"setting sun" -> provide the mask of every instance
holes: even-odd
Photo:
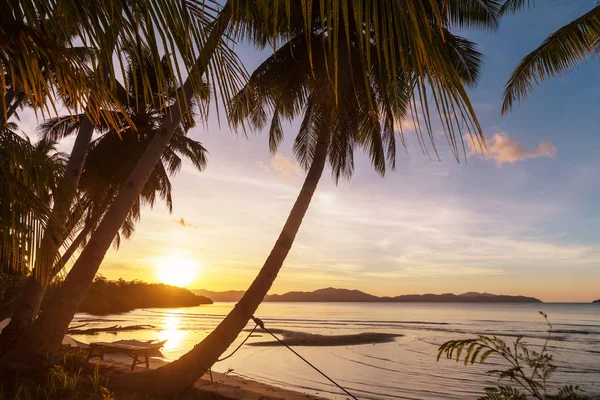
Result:
[[[189,285],[196,276],[199,268],[198,264],[193,260],[183,257],[161,257],[156,260],[157,276],[160,281],[165,284],[183,287]]]

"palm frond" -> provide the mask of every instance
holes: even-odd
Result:
[[[552,34],[536,49],[523,58],[511,75],[504,92],[502,110],[503,114],[509,112],[515,103],[523,100],[532,92],[534,83],[538,84],[542,81],[567,71],[589,58],[597,55],[600,49],[600,4],[587,13],[561,28]]]
[[[502,0],[452,0],[447,3],[449,18],[451,24],[456,25],[461,28],[470,28],[497,29],[499,21],[498,17],[501,9],[506,3],[502,5]]]
[[[116,89],[118,76],[127,78],[124,67],[130,60],[142,61],[148,55],[137,51],[131,52],[129,61],[123,57],[123,43],[143,43],[150,48],[152,65],[141,68],[140,82],[135,91],[146,100],[152,97],[153,88],[147,85],[150,75],[159,71],[156,77],[160,88],[166,88],[166,74],[160,72],[160,66],[166,66],[178,87],[187,79],[190,88],[198,94],[207,87],[200,77],[187,76],[196,64],[200,49],[206,44],[207,33],[219,12],[219,6],[213,0],[205,0],[201,2],[172,0],[118,0],[110,2],[91,0],[83,7],[76,1],[19,0],[2,4],[0,12],[3,16],[0,32],[0,49],[3,55],[0,61],[6,74],[2,76],[2,86],[25,94],[32,106],[44,116],[58,115],[56,100],[68,101],[75,114],[81,114],[86,106],[86,114],[96,124],[108,115],[98,112],[119,103]],[[205,61],[211,68],[208,78],[212,86],[220,88],[223,96],[239,88],[245,72],[237,57],[222,41],[217,47],[214,59]],[[183,111],[187,106],[187,99],[181,98],[174,103]],[[116,129],[119,121],[103,121]],[[2,112],[7,120],[7,104],[3,101]],[[90,49],[82,53],[81,48]]]
[[[519,11],[526,7],[530,7],[534,5],[534,0],[505,0],[504,4],[500,7],[499,15],[502,16],[509,13],[514,13]]]

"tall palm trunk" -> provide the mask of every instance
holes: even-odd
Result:
[[[313,160],[298,197],[275,244],[258,275],[244,295],[234,308],[218,326],[200,343],[190,351],[174,362],[155,370],[144,373],[126,377],[120,382],[113,381],[110,386],[126,388],[130,387],[149,393],[171,393],[180,391],[190,386],[204,375],[217,360],[220,355],[232,344],[245,327],[270,289],[288,254],[305,215],[322,174],[326,162],[330,140],[330,132],[323,131],[319,136]]]
[[[59,348],[66,330],[84,296],[92,282],[108,249],[135,201],[138,197],[152,171],[166,148],[182,118],[184,110],[175,105],[171,107],[172,112],[164,118],[157,133],[152,139],[102,220],[100,224],[68,274],[65,281],[36,320],[29,331],[19,339],[16,349],[5,358],[10,361],[13,357],[18,361],[21,357],[16,353],[23,352],[25,357],[48,354]],[[202,50],[191,74],[202,76],[206,69],[205,63],[212,57],[229,23],[231,7],[226,3],[215,24]],[[184,101],[189,103],[194,95],[192,82],[189,78],[180,90]]]
[[[46,228],[41,244],[39,254],[41,254],[40,259],[36,261],[36,266],[28,279],[14,308],[10,323],[2,331],[0,335],[0,354],[12,348],[14,342],[31,324],[38,313],[43,299],[53,264],[65,235],[57,237],[55,232]],[[93,135],[94,127],[85,115],[83,120],[66,167],[65,174],[61,180],[57,189],[58,194],[55,198],[52,212],[58,225],[63,226],[67,220],[69,210],[75,194],[87,155],[90,143]]]
[[[39,311],[49,281],[54,277],[52,273],[59,250],[68,234],[64,232],[57,233],[47,228],[44,232],[36,260],[36,264],[17,301],[9,325],[5,327],[0,335],[0,355],[12,348],[14,342],[32,323]],[[65,226],[69,216],[70,207],[75,196],[93,135],[94,127],[87,115],[91,105],[87,105],[78,133],[65,169],[65,173],[58,186],[52,210],[57,226]],[[116,43],[117,35],[112,32],[106,35],[111,49]],[[108,81],[108,73],[106,69],[103,80]],[[99,67],[101,71],[104,63],[100,61]]]

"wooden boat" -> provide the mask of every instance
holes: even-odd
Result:
[[[156,340],[141,341],[135,340],[120,340],[118,341],[111,342],[112,344],[130,346],[135,346],[144,347],[148,349],[150,355],[157,355],[162,356],[160,349],[163,347],[167,340],[160,341]],[[77,340],[73,338],[71,339],[76,343],[78,347],[82,349],[89,350],[89,344]],[[110,353],[111,351],[107,349],[106,353]]]

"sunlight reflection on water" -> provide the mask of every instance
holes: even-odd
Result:
[[[167,340],[162,350],[166,352],[171,352],[179,349],[181,344],[185,339],[188,334],[188,332],[181,329],[181,320],[177,314],[173,313],[174,314],[166,314],[162,319],[162,325],[163,329],[159,333],[159,340]]]
[[[596,349],[600,344],[600,308],[590,304],[415,304],[285,303],[264,303],[256,313],[269,327],[329,335],[368,332],[400,333],[404,335],[393,342],[373,345],[330,347],[297,347],[297,351],[360,397],[366,399],[385,399],[452,400],[478,398],[484,387],[491,383],[484,373],[487,366],[463,366],[447,359],[436,363],[437,347],[446,340],[481,334],[495,334],[514,339],[513,335],[523,334],[533,345],[542,341],[547,327],[537,313],[541,309],[548,313],[556,331],[551,347],[560,366],[555,378],[563,383],[580,384],[593,392],[600,392],[599,374],[600,356]],[[93,318],[88,327],[119,325],[153,325],[150,329],[122,332],[117,334],[77,335],[76,339],[85,342],[98,341],[167,339],[163,352],[165,360],[177,359],[203,340],[233,307],[233,303],[217,303],[212,305],[174,309],[141,309],[124,314],[98,317],[78,313],[74,321]],[[246,345],[231,358],[214,366],[215,371],[234,369],[233,373],[272,384],[335,399],[347,398],[288,351],[279,347],[254,347]],[[258,331],[247,343],[269,340],[264,333]],[[246,336],[245,331],[225,354],[229,354]]]

